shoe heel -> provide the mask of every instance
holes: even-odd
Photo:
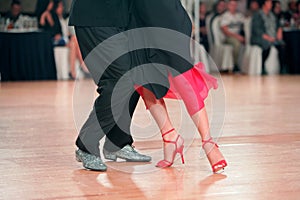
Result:
[[[177,153],[179,153],[181,157],[182,164],[184,164],[185,163],[183,153],[184,143],[184,139],[179,135],[177,135],[177,137],[175,141],[170,141],[165,139],[164,136],[174,131],[175,130],[174,128],[162,134],[163,139],[164,143],[170,143],[176,146],[173,152],[171,153],[173,154],[172,161],[162,160],[158,162],[156,166],[162,168],[164,168],[172,166],[174,160]],[[178,146],[178,140],[180,139],[182,140],[180,146]]]
[[[185,164],[185,162],[183,154],[181,154],[182,165],[183,164]]]
[[[184,145],[183,145],[179,148],[178,153],[180,154],[181,158],[182,164],[185,164],[184,156],[183,153]]]
[[[75,158],[77,162],[82,162],[82,161],[78,155],[76,154]]]
[[[113,161],[116,161],[117,160],[117,156],[115,155],[106,155],[104,154],[105,159]]]
[[[78,162],[82,162],[80,159],[76,158],[77,163]]]

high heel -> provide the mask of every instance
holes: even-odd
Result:
[[[214,164],[212,164],[210,160],[209,160],[212,167],[213,174],[214,173],[216,173],[220,171],[220,170],[224,170],[224,169],[227,165],[227,163],[225,159],[223,159]],[[212,139],[211,137],[210,139],[206,140],[202,140],[202,147],[204,150],[204,146],[208,143],[210,143],[214,145],[214,147],[219,148],[219,147]],[[208,157],[208,154],[211,152],[208,152],[207,155]]]
[[[163,141],[166,143],[171,143],[175,145],[175,148],[172,155],[172,161],[168,161],[164,159],[164,160],[159,161],[156,165],[156,167],[164,168],[172,166],[173,163],[176,155],[178,152],[181,156],[182,164],[184,164],[183,150],[184,148],[184,142],[183,138],[179,135],[177,137],[175,141],[171,141],[167,140],[164,139],[164,136],[170,133],[175,130],[174,128],[170,130],[163,134],[162,133]],[[177,146],[178,141],[181,137],[182,141],[182,144],[179,146]]]

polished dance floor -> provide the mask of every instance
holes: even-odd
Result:
[[[109,168],[107,172],[102,173],[83,170],[81,164],[74,160],[75,141],[77,134],[76,125],[80,126],[85,117],[90,105],[85,102],[92,94],[87,91],[93,84],[88,81],[83,81],[79,84],[70,81],[60,82],[26,82],[0,83],[0,199],[16,200],[37,199],[110,199],[210,199],[230,200],[235,199],[300,199],[300,76],[281,76],[251,77],[238,75],[232,76],[222,76],[224,83],[224,89],[216,95],[212,95],[207,99],[208,111],[215,138],[219,136],[218,143],[229,165],[222,174],[212,174],[209,164],[202,151],[199,138],[180,103],[169,100],[167,104],[174,124],[186,139],[186,145],[185,152],[186,164],[182,165],[179,159],[171,168],[161,170],[154,167],[157,161],[162,157],[161,152],[162,143],[157,128],[141,101],[137,107],[132,128],[133,135],[136,140],[135,146],[139,151],[153,156],[153,161],[149,163],[106,162]]]

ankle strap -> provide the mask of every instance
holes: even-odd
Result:
[[[162,138],[163,137],[168,134],[175,130],[173,127],[172,129],[162,134]]]
[[[208,140],[202,140],[202,147],[203,147],[208,143],[210,143],[216,145],[217,148],[218,146],[213,140],[211,136]]]

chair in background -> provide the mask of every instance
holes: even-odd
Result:
[[[68,80],[69,78],[69,48],[67,47],[55,47],[54,49],[54,53],[56,65],[57,73],[57,79],[60,80]]]
[[[226,71],[224,70],[232,71],[234,66],[233,59],[233,53],[232,55],[233,50],[232,46],[225,44],[222,43],[223,39],[224,41],[224,36],[220,28],[220,16],[215,17],[212,22],[212,17],[211,15],[207,17],[207,23],[208,37],[210,49],[210,54],[212,58],[218,67],[220,71]]]

